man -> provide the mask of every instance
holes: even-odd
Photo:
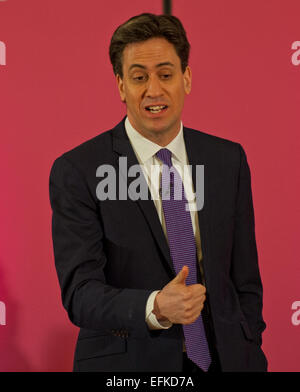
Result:
[[[56,266],[62,293],[62,300],[71,321],[80,328],[74,360],[74,371],[185,371],[189,372],[218,371],[266,371],[267,361],[261,349],[262,335],[265,325],[262,316],[262,287],[258,266],[249,168],[244,150],[239,144],[181,126],[181,117],[185,96],[191,92],[191,70],[188,65],[189,45],[182,23],[174,16],[143,14],[132,18],[117,29],[111,39],[110,56],[121,99],[126,104],[127,116],[113,129],[103,133],[61,156],[54,163],[50,177],[50,196],[53,213],[53,240]],[[146,184],[147,197],[134,197],[134,179],[129,170],[139,164],[141,168],[140,189]],[[194,198],[199,178],[198,167],[204,167],[204,205]],[[106,184],[111,197],[105,197],[103,171],[113,167],[115,176],[110,177]],[[183,190],[181,200],[174,196],[177,188]],[[187,164],[192,167],[191,173],[182,170]],[[151,171],[156,164],[159,168],[159,172]],[[169,187],[168,198],[164,192]]]

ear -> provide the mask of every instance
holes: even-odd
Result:
[[[126,98],[124,88],[124,84],[122,79],[118,73],[116,76],[116,79],[119,91],[120,97],[122,102],[126,102]]]
[[[184,81],[184,85],[185,93],[188,94],[191,92],[191,88],[192,76],[191,68],[188,66],[187,66],[183,75]]]

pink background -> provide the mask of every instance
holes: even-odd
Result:
[[[48,192],[49,170],[55,158],[67,150],[115,125],[124,115],[125,109],[119,98],[108,55],[109,42],[114,29],[129,17],[142,12],[162,13],[161,0],[152,1],[46,0],[10,0],[0,3],[0,40],[6,43],[7,66],[0,66],[0,127],[1,131],[0,162],[1,189],[0,198],[0,300],[6,304],[6,326],[0,326],[0,371],[68,371],[72,369],[73,352],[78,329],[70,323],[60,301],[60,292],[54,265],[51,234],[51,214]],[[299,158],[300,142],[299,131],[300,67],[292,64],[292,42],[300,40],[299,16],[300,0],[209,0],[173,0],[173,13],[182,19],[192,46],[190,63],[193,73],[193,91],[187,99],[183,119],[185,125],[241,143],[246,151],[251,170],[256,222],[256,232],[260,266],[264,289],[264,315],[267,325],[263,338],[263,348],[268,358],[270,371],[300,371],[299,327],[292,324],[292,303],[300,300],[299,287],[300,268],[298,255],[299,235]]]

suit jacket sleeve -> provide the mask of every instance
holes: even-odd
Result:
[[[231,271],[232,280],[236,288],[243,314],[245,317],[246,326],[248,326],[252,335],[257,344],[261,345],[262,341],[261,335],[265,327],[262,315],[262,298],[263,292],[258,263],[258,258],[255,235],[255,225],[251,186],[251,177],[246,155],[241,145],[239,145],[240,149],[240,165],[235,217],[234,246],[233,244]]]
[[[97,199],[88,185],[84,175],[71,161],[63,155],[54,162],[50,176],[50,200],[53,212],[52,223],[52,234],[56,269],[61,289],[62,301],[71,321],[79,327],[96,330],[101,329],[127,329],[132,335],[142,336],[148,333],[148,328],[145,319],[146,303],[151,291],[147,290],[139,290],[114,287],[106,283],[105,269],[108,262],[104,249],[104,234]]]

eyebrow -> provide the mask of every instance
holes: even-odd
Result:
[[[157,63],[156,68],[158,68],[164,66],[170,66],[174,67],[174,64],[170,62],[163,62],[158,64]],[[137,67],[142,69],[146,69],[146,67],[140,64],[132,64],[129,68],[129,72],[132,68]]]

